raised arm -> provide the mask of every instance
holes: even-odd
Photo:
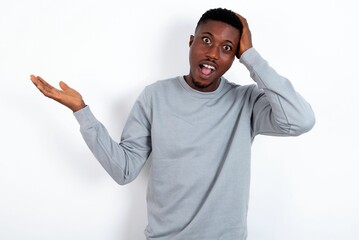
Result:
[[[136,103],[133,108],[130,116],[124,129],[123,135],[120,144],[112,139],[104,125],[95,118],[90,109],[84,102],[80,93],[73,89],[63,82],[59,83],[61,89],[56,89],[38,76],[31,75],[31,80],[40,91],[46,96],[64,105],[72,110],[80,125],[80,129],[84,139],[91,151],[105,169],[118,184],[126,184],[134,180],[141,170],[151,151],[150,131],[149,123],[147,119],[149,114],[143,110],[145,102],[142,95]]]
[[[314,125],[315,121],[315,117],[310,105],[305,100],[294,88],[288,79],[278,74],[261,56],[253,47],[251,33],[246,19],[237,13],[243,25],[243,29],[239,45],[238,57],[242,63],[246,66],[250,73],[251,78],[256,82],[258,87],[253,92],[252,98],[254,102],[252,122],[253,134],[282,135],[299,135],[310,130]]]
[[[249,49],[253,47],[251,34],[247,21],[244,17],[237,13],[236,14],[237,16],[240,20],[243,26],[243,28],[239,43],[239,49],[237,54],[237,58],[240,58],[243,53]]]
[[[69,108],[74,112],[78,111],[86,106],[80,93],[75,90],[71,88],[65,83],[61,81],[60,80],[59,85],[61,89],[57,89],[48,83],[43,79],[39,76],[30,75],[30,79],[39,90],[42,93],[47,97],[52,99],[64,105]]]

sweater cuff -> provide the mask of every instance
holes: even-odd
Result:
[[[255,65],[263,61],[263,59],[259,53],[258,53],[256,49],[252,47],[243,53],[240,58],[239,61],[246,66],[246,68],[250,70]]]
[[[80,125],[80,129],[87,129],[92,127],[98,123],[98,121],[93,114],[89,106],[87,106],[73,113],[76,119]]]

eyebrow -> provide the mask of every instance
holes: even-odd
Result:
[[[205,34],[209,35],[213,37],[213,34],[210,32],[202,32],[198,34],[201,35],[205,35]],[[230,39],[229,41],[228,39],[224,41],[231,43],[233,46],[234,44]]]

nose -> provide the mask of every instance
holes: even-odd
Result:
[[[219,48],[217,46],[213,45],[211,46],[209,46],[208,50],[206,55],[207,55],[208,58],[215,60],[217,60],[219,56]]]

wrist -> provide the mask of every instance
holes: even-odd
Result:
[[[84,101],[81,101],[78,105],[72,106],[70,109],[74,112],[76,112],[86,107],[87,106]]]

